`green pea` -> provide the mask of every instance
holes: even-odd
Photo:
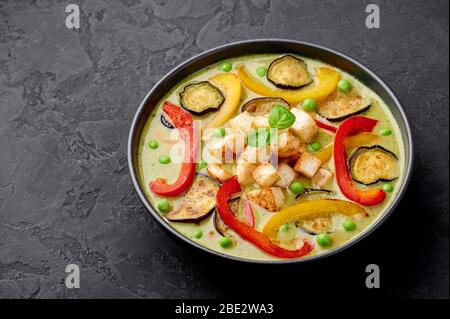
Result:
[[[332,240],[331,236],[325,233],[322,233],[318,234],[316,239],[317,243],[321,246],[330,246],[332,242]]]
[[[300,194],[304,192],[304,186],[299,182],[293,182],[289,187],[289,189],[292,193],[296,195]]]
[[[199,171],[205,168],[206,166],[207,168],[208,163],[206,161],[202,160],[196,165],[196,167],[197,165],[196,170]]]
[[[321,143],[319,142],[314,142],[310,144],[309,143],[309,148],[310,150],[315,152],[319,151],[322,147]]]
[[[339,91],[342,92],[347,93],[351,91],[352,87],[351,83],[347,80],[339,80],[337,86]]]
[[[169,156],[162,156],[159,158],[159,162],[162,164],[168,164],[172,161],[171,160]]]
[[[382,187],[383,190],[390,193],[391,192],[392,192],[394,188],[392,184],[390,183],[385,183]]]
[[[307,99],[305,99],[302,104],[302,108],[306,111],[312,111],[316,109],[317,105],[317,104],[316,100],[309,98]]]
[[[384,128],[386,129],[381,129],[380,131],[380,135],[384,136],[388,136],[392,134],[392,130],[388,128]]]
[[[290,225],[287,223],[286,223],[281,226],[281,230],[284,232],[286,232],[290,230]]]
[[[149,148],[154,149],[158,148],[159,147],[159,143],[157,141],[153,140],[150,140],[148,144]]]
[[[197,230],[193,233],[193,237],[197,239],[199,239],[203,236],[203,232],[201,230]]]
[[[267,71],[268,70],[264,67],[258,67],[256,71],[257,74],[261,77],[265,76],[265,75]]]
[[[232,65],[229,61],[225,61],[224,63],[223,61],[219,67],[220,70],[226,72],[227,72],[231,71],[232,67]]]
[[[226,135],[226,131],[225,128],[215,128],[213,132],[213,136],[219,138],[224,137]]]
[[[170,204],[168,200],[167,199],[163,199],[159,201],[157,205],[158,210],[164,213],[168,212],[170,209]]]
[[[346,231],[352,231],[356,229],[356,223],[351,219],[347,219],[343,222],[343,226]]]
[[[232,241],[227,237],[222,237],[219,239],[219,243],[221,247],[225,248],[229,247],[232,243]]]

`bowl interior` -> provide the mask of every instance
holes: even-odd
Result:
[[[185,241],[205,251],[231,259],[256,263],[285,263],[300,262],[324,257],[341,251],[365,237],[382,223],[393,210],[401,198],[407,186],[412,166],[412,158],[413,148],[411,132],[406,116],[397,98],[382,80],[367,68],[355,60],[336,51],[309,43],[285,40],[275,40],[269,39],[238,42],[211,49],[186,61],[172,70],[151,89],[139,107],[132,123],[128,145],[128,158],[130,171],[134,186],[142,202],[154,217],[168,230]],[[229,256],[202,246],[190,240],[177,232],[158,214],[146,197],[139,178],[138,167],[138,150],[142,131],[153,109],[171,88],[175,84],[192,74],[212,64],[229,58],[252,54],[266,54],[269,53],[290,53],[297,54],[325,62],[343,70],[355,77],[370,88],[383,99],[390,109],[399,126],[403,140],[405,155],[405,167],[402,186],[396,198],[386,210],[384,214],[368,229],[352,240],[337,248],[325,253],[310,257],[294,260],[268,261],[259,261]]]

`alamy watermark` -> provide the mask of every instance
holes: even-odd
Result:
[[[78,265],[74,264],[70,264],[66,266],[65,272],[68,273],[68,274],[65,281],[66,288],[71,289],[76,288],[80,288],[80,269]]]
[[[67,14],[65,22],[66,27],[70,29],[79,29],[80,27],[80,10],[78,5],[76,4],[69,4],[68,6],[67,4],[65,11]]]

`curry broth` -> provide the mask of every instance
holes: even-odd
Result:
[[[356,230],[348,232],[343,229],[342,222],[345,218],[337,214],[333,216],[333,224],[337,225],[333,234],[333,245],[324,249],[315,243],[314,249],[308,256],[319,254],[324,251],[331,250],[350,242],[368,229],[383,213],[392,203],[398,192],[396,185],[403,182],[404,159],[405,155],[399,128],[387,106],[374,92],[350,75],[334,67],[316,60],[300,57],[305,61],[311,74],[315,74],[314,70],[320,67],[326,66],[337,70],[340,74],[341,78],[350,80],[354,88],[359,91],[361,95],[372,98],[372,106],[364,115],[375,118],[379,121],[373,132],[377,133],[380,129],[388,127],[392,129],[392,134],[388,136],[381,136],[374,142],[386,148],[397,155],[399,159],[400,175],[399,179],[393,181],[394,191],[388,194],[383,203],[375,207],[365,207],[370,216],[355,219],[357,226]],[[218,68],[218,64],[214,64],[200,71],[179,83],[161,100],[150,116],[142,133],[139,148],[138,159],[139,177],[142,189],[150,202],[155,208],[160,197],[152,193],[149,188],[149,183],[158,178],[165,178],[169,183],[175,181],[181,165],[180,163],[160,164],[158,158],[164,155],[168,155],[175,141],[170,138],[176,136],[176,130],[172,130],[165,127],[160,123],[161,108],[164,101],[169,101],[179,106],[179,92],[183,86],[192,81],[203,81],[221,72]],[[279,260],[280,258],[270,256],[229,229],[235,242],[231,247],[223,248],[219,245],[218,240],[221,236],[215,229],[213,223],[213,215],[198,223],[167,222],[180,233],[206,247],[225,254],[248,259],[261,260]],[[255,74],[258,67],[267,67],[273,59],[281,55],[251,55],[227,60],[233,63],[233,69],[229,72],[235,72],[235,66],[244,63],[250,73]],[[255,217],[255,228],[261,231],[267,221],[276,213],[270,212],[253,205],[253,209]],[[334,198],[346,199],[341,193],[334,177],[332,183],[325,188],[335,192]],[[241,105],[247,101],[260,96],[244,88],[241,100]],[[317,140],[321,141],[324,146],[332,141],[332,137],[321,129]],[[283,207],[290,206],[296,202],[294,195],[285,191],[286,200]],[[192,238],[193,232],[199,229],[203,231],[203,236],[200,240]],[[152,149],[147,146],[150,140],[157,140],[160,146],[156,149]],[[206,122],[215,112],[202,116],[194,116],[194,119],[201,119]],[[264,76],[257,79],[268,86],[273,86]],[[322,166],[330,169],[334,172],[332,159]],[[302,178],[298,179],[307,187],[311,185],[309,179]],[[309,238],[314,242],[314,236],[302,233],[302,238]],[[355,150],[351,149],[348,153],[347,158]],[[178,199],[170,198],[170,202]],[[357,184],[359,188],[365,186]]]

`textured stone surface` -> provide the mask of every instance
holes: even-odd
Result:
[[[96,298],[215,297],[288,295],[293,287],[299,290],[296,294],[326,294],[411,297],[448,297],[449,130],[448,67],[448,1],[290,1],[253,0],[249,1],[177,0],[69,1],[81,4],[81,29],[72,32],[64,26],[66,1],[23,1],[0,2],[0,297],[43,298]],[[366,64],[386,81],[400,97],[410,118],[416,141],[416,164],[411,186],[403,202],[382,228],[361,243],[339,255],[311,264],[280,267],[257,266],[224,261],[200,252],[173,238],[159,227],[141,205],[133,189],[128,173],[126,154],[127,133],[135,110],[151,86],[176,64],[206,49],[235,40],[275,37],[309,41],[340,50]],[[375,291],[364,288],[365,266],[375,262],[381,266],[381,289]],[[371,2],[381,5],[381,29],[365,29],[365,5]],[[65,267],[69,262],[81,265],[81,289],[65,289]]]

